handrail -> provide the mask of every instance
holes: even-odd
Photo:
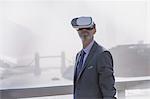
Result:
[[[73,93],[73,85],[61,85],[59,86],[52,86],[42,87],[42,86],[40,87],[26,88],[10,89],[0,90],[1,99],[12,99],[25,98],[38,97],[51,96],[64,95],[68,95]],[[120,99],[125,99],[125,90],[134,89],[145,89],[150,88],[150,86],[147,85],[150,84],[150,77],[147,77],[147,79],[132,79],[126,78],[129,80],[123,81],[117,81],[115,86],[116,86],[118,96],[117,94],[117,97]]]

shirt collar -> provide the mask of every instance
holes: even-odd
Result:
[[[94,40],[92,40],[89,45],[85,48],[83,50],[86,54],[89,53],[89,52],[92,47],[94,43]]]

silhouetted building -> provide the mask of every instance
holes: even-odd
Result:
[[[130,44],[128,45],[119,45],[110,49],[110,51],[112,54],[114,59],[114,63],[115,75],[118,77],[129,77],[146,76],[150,76],[150,44]]]

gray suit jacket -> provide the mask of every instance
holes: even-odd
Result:
[[[81,71],[77,77],[74,77],[74,99],[115,99],[116,90],[114,86],[115,81],[113,73],[113,60],[110,52],[106,50],[95,42],[94,43],[91,49],[83,67],[81,70]],[[77,54],[76,61],[77,63],[77,58],[80,52]]]

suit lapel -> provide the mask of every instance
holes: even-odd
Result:
[[[78,76],[77,75],[76,83],[78,81],[86,66],[87,66],[94,55],[97,48],[97,44],[94,40],[94,43],[85,61],[84,65],[81,70]]]
[[[79,61],[79,56],[81,52],[79,52],[76,57],[75,66],[74,70],[74,74],[75,76],[75,72]]]
[[[76,75],[76,71],[79,60],[79,58],[81,51],[76,55],[75,67],[74,70],[74,82],[76,82],[77,76]]]

